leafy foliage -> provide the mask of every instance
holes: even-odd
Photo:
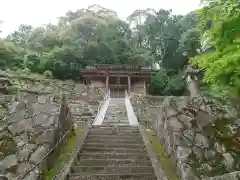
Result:
[[[194,11],[185,16],[173,15],[171,11],[162,9],[158,11],[150,9],[134,11],[128,18],[127,22],[118,18],[117,14],[113,11],[97,5],[93,5],[85,9],[80,9],[74,12],[72,11],[67,12],[65,16],[60,17],[57,25],[49,24],[34,28],[29,25],[21,25],[18,30],[8,35],[0,44],[0,64],[2,69],[30,69],[31,72],[38,73],[43,73],[51,77],[62,79],[74,79],[79,77],[79,69],[89,65],[98,64],[129,64],[147,66],[153,66],[156,64],[162,68],[166,74],[162,77],[161,73],[156,76],[152,84],[153,93],[158,94],[180,94],[184,90],[180,73],[188,63],[188,56],[196,56],[200,47],[200,33],[197,27],[197,16]]]
[[[156,76],[152,78],[152,82],[151,93],[154,95],[173,95],[178,96],[183,94],[185,90],[185,84],[184,79],[182,79],[181,73],[174,75],[171,74],[171,73],[164,69],[160,69]]]
[[[215,0],[204,0],[205,6],[200,13],[201,15],[200,27],[204,27],[201,25],[210,21],[211,21],[211,26],[201,30],[206,34],[208,34],[210,47],[214,48],[214,51],[207,52],[203,55],[197,56],[192,59],[192,63],[201,67],[205,69],[204,81],[214,87],[218,87],[219,91],[223,90],[225,92],[229,95],[240,96],[240,81],[239,77],[240,63],[240,49],[239,51],[240,44],[239,40],[240,34],[240,10],[239,12],[240,2],[238,1],[233,1],[229,0],[225,1]]]

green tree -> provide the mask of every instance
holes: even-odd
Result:
[[[240,50],[239,52],[240,43],[239,39],[240,33],[240,26],[239,22],[240,18],[240,10],[239,12],[240,2],[238,1],[233,1],[229,0],[225,1],[215,0],[206,0],[202,2],[205,4],[204,8],[200,11],[201,19],[200,23],[200,27],[202,27],[202,34],[207,34],[207,41],[214,50],[207,52],[203,55],[194,57],[192,61],[193,64],[205,69],[204,81],[215,88],[219,86],[218,91],[224,90],[229,95],[240,95],[240,82],[239,78],[240,60]],[[211,26],[208,26],[209,22],[211,22]]]
[[[79,76],[79,69],[89,65],[98,64],[129,64],[154,67],[156,64],[166,71],[168,77],[166,87],[163,94],[175,93],[177,88],[172,85],[176,84],[181,89],[181,79],[177,78],[182,70],[188,62],[188,58],[185,54],[192,56],[196,55],[199,51],[200,34],[196,26],[197,19],[195,11],[185,16],[175,15],[169,10],[161,9],[157,11],[150,9],[134,11],[129,17],[127,22],[118,18],[116,12],[97,5],[92,5],[85,9],[79,9],[75,11],[70,11],[60,18],[56,25],[50,24],[45,25],[34,28],[29,25],[22,25],[5,39],[5,51],[8,58],[3,58],[2,62],[8,68],[14,67],[23,68],[27,68],[34,72],[42,73],[46,72],[56,78],[65,79],[69,78],[73,79]],[[159,76],[155,77],[156,82],[151,84],[158,84],[152,89],[158,89],[159,82],[164,79],[157,80]],[[158,90],[154,90],[154,92],[161,92]]]

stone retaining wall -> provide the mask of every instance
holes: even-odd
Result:
[[[139,123],[151,128],[152,125],[155,120],[157,119],[159,112],[158,112],[161,105],[164,99],[164,97],[160,96],[155,96],[138,94],[132,93],[130,99],[132,105],[136,115],[139,122]]]
[[[152,106],[146,101],[146,97],[141,97],[134,95],[136,96],[132,96],[132,102],[135,107],[135,112],[140,111],[144,108],[146,109],[140,119],[141,122],[150,115],[150,118],[145,120],[153,119],[148,122],[156,133],[160,144],[161,143],[176,164],[178,171],[181,180],[240,180],[240,122],[238,118],[234,118],[233,114],[230,115],[222,105],[214,101],[204,98],[196,98],[192,99],[188,97],[165,97],[165,98],[160,107],[157,107],[157,117],[151,113]]]
[[[1,121],[0,136],[0,164],[1,176],[7,177],[11,180],[20,175],[41,161],[37,167],[25,176],[18,179],[35,180],[42,179],[42,170],[45,168],[50,168],[53,164],[55,157],[58,156],[58,151],[53,151],[50,156],[43,161],[41,160],[56,144],[71,127],[73,127],[71,114],[68,106],[66,97],[62,99],[60,96],[46,95],[26,95],[22,97],[10,96],[0,96],[1,107],[3,114]]]
[[[101,102],[103,99],[105,94],[101,90],[96,87],[92,86],[85,86],[85,90],[83,91],[82,92],[82,87],[81,83],[79,88],[77,83],[74,91],[76,93],[74,94],[73,94],[70,100],[70,104],[72,114],[75,115],[75,118],[74,118],[76,121],[81,123],[92,122],[95,118],[98,112],[98,107]]]
[[[231,173],[235,171],[239,171],[240,166],[239,155],[240,141],[239,141],[240,130],[239,132],[240,125],[239,120],[230,117],[226,111],[217,104],[204,98],[189,99],[188,97],[166,97],[160,110],[158,119],[155,122],[154,128],[157,134],[158,139],[161,144],[163,144],[167,152],[171,155],[177,166],[179,171],[179,174],[182,180],[212,180],[210,179],[218,180],[229,179],[234,180],[238,180],[237,173]]]

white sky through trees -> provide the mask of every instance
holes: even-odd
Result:
[[[13,31],[17,29],[20,24],[29,24],[33,26],[39,26],[43,24],[54,23],[57,17],[65,15],[66,12],[70,10],[74,11],[77,9],[86,8],[90,5],[94,4],[98,4],[103,7],[111,9],[117,12],[118,16],[122,19],[126,19],[134,10],[139,9],[153,8],[157,10],[161,8],[166,9],[172,9],[174,14],[185,14],[195,9],[199,8],[200,0],[136,0],[40,0],[1,0],[0,5],[0,20],[5,22],[1,25],[2,35],[4,36]]]

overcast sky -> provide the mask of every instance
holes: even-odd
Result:
[[[37,26],[51,22],[56,22],[56,18],[65,14],[69,10],[73,10],[73,11],[77,9],[86,8],[90,5],[94,4],[98,4],[106,8],[115,10],[120,18],[125,19],[129,15],[136,9],[140,9],[153,8],[157,10],[161,8],[168,9],[172,9],[174,14],[185,14],[193,10],[198,8],[200,0],[137,0],[40,0],[0,0],[0,20],[5,21],[1,26],[3,33],[2,35],[6,35],[11,32],[17,29],[20,24],[30,24],[34,26]]]

